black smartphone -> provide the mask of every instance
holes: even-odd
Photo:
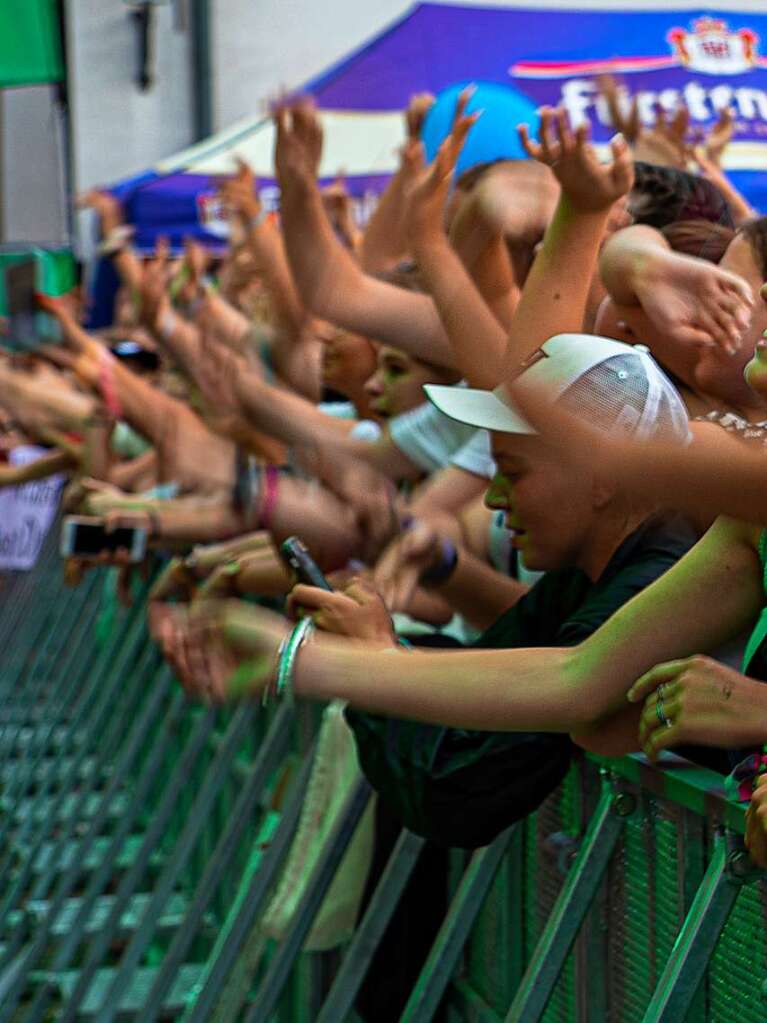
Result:
[[[15,352],[26,352],[35,350],[45,343],[58,343],[62,339],[58,323],[48,314],[38,308],[36,296],[39,286],[39,268],[36,259],[31,259],[7,265],[4,270],[4,282],[8,313],[8,324],[7,333],[2,339],[3,346]]]
[[[119,528],[107,533],[101,518],[71,515],[63,518],[62,525],[60,551],[61,557],[79,557],[85,559],[93,559],[103,552],[114,553],[121,549],[127,551],[131,562],[141,562],[146,554],[147,542],[147,530],[139,528]]]
[[[295,575],[299,583],[314,586],[332,592],[333,588],[329,583],[320,569],[309,553],[304,543],[296,535],[286,539],[280,546],[280,553],[287,566]]]

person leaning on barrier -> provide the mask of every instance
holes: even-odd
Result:
[[[625,494],[597,470],[573,472],[554,447],[534,436],[510,406],[490,392],[429,386],[426,393],[442,411],[474,426],[493,429],[493,450],[499,470],[486,499],[490,507],[503,510],[528,567],[547,574],[478,638],[477,648],[497,648],[513,655],[516,647],[570,646],[584,639],[631,597],[667,569],[694,543],[695,535],[690,526],[656,515],[656,508]],[[354,706],[347,715],[356,735],[361,764],[370,781],[408,827],[445,845],[481,846],[513,820],[531,811],[561,780],[570,761],[572,746],[564,736],[537,734],[547,729],[523,729],[527,734],[515,736],[484,723],[477,732],[410,725],[359,712]],[[653,431],[679,444],[688,440],[687,416],[680,399],[649,356],[622,344],[588,336],[566,335],[550,339],[521,376],[536,380],[563,401],[584,408],[602,430],[628,429],[642,436]],[[302,586],[293,591],[293,603],[317,612],[320,624],[335,631],[370,638],[380,654],[386,647],[397,650],[388,614],[369,586],[355,581],[345,594],[330,594]],[[219,695],[220,676],[205,678],[192,669],[177,641],[205,660],[206,652],[169,610],[157,634],[191,692],[199,695],[201,681]],[[434,583],[462,570],[451,550],[425,581]],[[417,674],[421,654],[398,665],[404,679]],[[467,665],[464,683],[467,693],[474,688],[474,670]],[[299,671],[315,652],[312,645],[302,652]],[[423,767],[426,762],[441,765],[431,773]],[[378,658],[373,658],[369,671],[375,676]],[[415,715],[390,712],[394,719]],[[447,670],[451,655],[441,654]]]

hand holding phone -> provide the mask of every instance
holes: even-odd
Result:
[[[317,587],[332,592],[333,589],[316,563],[313,559],[304,543],[295,535],[285,540],[280,547],[280,553],[286,565],[295,575],[298,582]]]
[[[61,556],[65,558],[71,557],[86,560],[95,560],[104,554],[117,554],[121,551],[126,552],[129,562],[136,563],[143,561],[146,554],[148,534],[146,529],[138,527],[122,527],[109,531],[105,527],[104,520],[96,517],[70,515],[65,517],[62,522],[60,549]]]

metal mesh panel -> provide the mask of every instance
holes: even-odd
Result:
[[[512,933],[509,913],[511,893],[511,881],[508,863],[503,863],[500,868],[474,926],[467,950],[466,961],[466,970],[477,993],[500,1014],[504,1013],[513,995],[510,973],[507,967],[511,943],[519,940],[519,936]]]
[[[513,981],[508,966],[510,943],[518,947],[522,942],[522,959],[527,962],[545,925],[554,902],[562,886],[569,863],[569,853],[575,849],[572,840],[579,834],[579,822],[577,790],[578,772],[571,771],[559,789],[524,824],[522,863],[523,930],[521,934],[512,932],[513,865],[509,858],[501,867],[480,913],[467,947],[464,979],[486,1004],[503,1016],[513,996]],[[544,1018],[544,1023],[570,1023],[574,1018],[574,974],[572,962],[568,962]]]
[[[538,895],[537,903],[536,940],[545,925],[554,902],[562,887],[576,846],[568,844],[567,838],[576,838],[579,833],[578,807],[579,803],[577,796],[578,774],[572,768],[560,789],[547,801],[536,816],[539,867],[536,887]],[[573,955],[568,958],[543,1018],[543,1023],[571,1023],[576,1017],[576,997]],[[541,843],[548,843],[549,857],[540,857]]]
[[[765,887],[762,883],[743,889],[736,902],[729,920],[720,938],[710,964],[708,978],[708,1023],[732,1023],[736,1021],[760,1021],[766,1018],[766,1006],[761,994],[761,987],[767,972],[767,945],[765,941],[767,923]]]
[[[611,1023],[641,1023],[647,1004],[673,944],[680,922],[680,905],[678,871],[678,820],[672,810],[647,796],[635,815],[627,820],[624,834],[608,871],[610,933],[607,978]]]

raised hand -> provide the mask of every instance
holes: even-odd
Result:
[[[167,300],[167,293],[169,281],[169,244],[167,238],[162,237],[157,240],[154,258],[145,264],[140,287],[141,319],[148,328],[152,330],[156,327],[160,312]]]
[[[277,175],[283,185],[293,179],[316,180],[321,160],[323,144],[323,130],[314,103],[310,98],[305,97],[291,103],[285,103],[278,105],[275,111],[275,164]]]
[[[734,111],[728,107],[720,110],[718,119],[714,126],[705,134],[699,144],[703,150],[706,160],[718,167],[721,167],[722,157],[727,146],[731,141],[734,129]]]
[[[425,119],[435,101],[435,96],[428,92],[421,92],[411,96],[405,112],[405,120],[408,139],[413,140],[419,140]]]
[[[437,235],[444,233],[444,212],[457,161],[470,130],[481,114],[481,110],[466,115],[466,108],[475,90],[475,86],[468,86],[458,97],[450,132],[442,142],[431,165],[423,169],[423,147],[413,151],[411,158],[416,166],[419,161],[422,168],[408,197],[406,208],[406,227],[413,246]]]
[[[628,145],[624,137],[618,133],[610,142],[612,160],[601,164],[590,141],[590,126],[587,121],[572,132],[565,109],[544,107],[541,111],[539,143],[530,139],[527,126],[523,124],[518,127],[521,143],[530,157],[550,167],[572,207],[581,212],[600,212],[608,209],[618,200],[628,193],[633,183],[633,165]]]
[[[670,337],[682,343],[722,347],[732,355],[740,345],[743,333],[749,327],[754,299],[749,285],[743,278],[706,261],[674,253],[667,253],[655,264],[650,260],[641,268],[634,283],[635,291],[643,310],[655,326]]]
[[[115,196],[108,192],[96,189],[92,189],[77,197],[75,204],[78,209],[92,209],[100,219],[103,234],[106,235],[112,230],[123,223],[123,213],[121,203]]]
[[[339,174],[332,184],[323,188],[321,193],[324,206],[334,228],[350,249],[354,250],[359,240],[359,231],[355,223],[352,198],[348,191],[343,175]]]
[[[418,587],[421,575],[440,561],[442,550],[441,538],[438,532],[426,522],[416,521],[390,543],[377,562],[374,572],[374,582],[391,612],[409,612],[412,599]]]
[[[248,697],[257,698],[272,681],[277,659],[277,652],[286,630],[284,619],[268,611],[234,600],[211,600],[197,603],[190,610],[174,608],[159,628],[157,638],[164,654],[190,697],[210,703]]]
[[[692,155],[692,146],[687,137],[690,116],[688,108],[682,103],[670,118],[661,106],[657,106],[657,119],[654,126],[643,131],[634,146],[634,159],[650,163],[685,170]]]
[[[260,213],[262,208],[257,188],[258,182],[250,166],[242,158],[236,158],[237,170],[233,176],[220,179],[219,186],[219,194],[231,213],[239,216],[248,224]]]
[[[616,130],[632,145],[636,142],[642,131],[642,126],[639,115],[638,102],[638,95],[630,96],[626,87],[622,85],[611,75],[602,75],[597,78],[598,91],[605,100],[609,111],[611,121]]]

